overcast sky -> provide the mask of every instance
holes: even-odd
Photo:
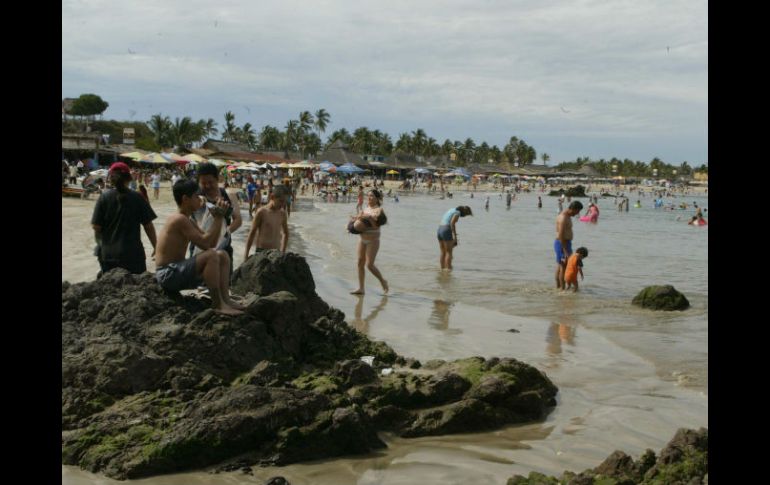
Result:
[[[214,118],[221,126],[225,110],[234,112],[238,126],[250,122],[258,132],[267,123],[283,129],[289,119],[297,119],[300,111],[326,109],[332,117],[324,139],[335,129],[366,127],[389,133],[395,143],[399,134],[421,128],[438,141],[472,138],[478,144],[484,141],[502,148],[513,135],[551,156],[550,165],[585,155],[595,159],[614,156],[647,162],[656,156],[669,163],[707,164],[708,70],[707,1],[677,0],[408,0],[278,0],[133,0],[126,2],[99,0],[62,0],[62,97],[74,97],[95,92],[109,103],[105,119],[145,121],[158,112],[171,117]]]

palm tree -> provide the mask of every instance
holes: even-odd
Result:
[[[408,133],[401,133],[395,145],[395,150],[402,151],[400,152],[408,153],[413,144],[412,139]]]
[[[375,141],[376,145],[376,149],[377,153],[385,156],[389,156],[393,149],[393,145],[392,141],[390,137],[387,133],[382,133]]]
[[[323,132],[325,135],[325,130],[330,120],[330,114],[323,108],[318,110],[315,114],[315,125],[318,131],[319,140]]]
[[[327,147],[333,144],[336,140],[341,140],[345,146],[349,146],[352,139],[350,134],[345,128],[341,128],[341,129],[334,131],[330,136],[327,141]]]
[[[148,128],[152,132],[154,141],[160,146],[163,147],[168,146],[171,122],[168,116],[164,117],[159,113],[152,116],[150,120],[147,124]]]
[[[427,145],[427,141],[428,137],[423,129],[418,129],[412,132],[412,143],[411,148],[412,154],[417,155],[423,155],[425,151]]]
[[[351,143],[351,148],[354,152],[366,154],[371,152],[372,140],[372,136],[370,130],[366,127],[360,127],[353,132],[353,139]]]
[[[280,130],[275,127],[269,125],[265,125],[260,133],[259,137],[260,143],[264,150],[276,150],[280,149],[281,145],[282,138]]]
[[[544,152],[541,154],[541,158],[542,160],[544,165],[547,165],[547,163],[550,159],[550,155]]]
[[[239,141],[246,144],[253,150],[256,148],[257,142],[256,132],[255,132],[250,123],[247,122],[239,131]]]
[[[476,147],[475,143],[471,138],[467,138],[463,144],[463,154],[464,160],[466,164],[473,159],[474,155],[475,147]]]
[[[194,127],[190,117],[183,117],[180,121],[180,118],[176,117],[174,123],[170,126],[169,135],[169,140],[174,148],[181,147],[192,141],[194,138]]]
[[[222,137],[223,141],[233,141],[235,138],[237,132],[237,128],[234,122],[235,118],[234,114],[230,111],[227,111],[224,116],[225,120],[225,128],[222,133]]]
[[[300,130],[303,134],[307,133],[314,123],[313,115],[308,111],[302,111],[299,116],[299,124]]]
[[[322,142],[319,136],[315,133],[309,133],[304,136],[303,144],[307,154],[312,154],[315,158],[322,147]]]
[[[446,156],[448,157],[452,154],[454,150],[454,146],[450,140],[449,139],[445,139],[445,140],[441,147],[441,153]]]
[[[296,142],[299,129],[299,122],[295,120],[289,120],[285,128],[285,132],[283,138],[283,147],[285,158],[289,158],[289,151],[293,151],[295,147]]]
[[[207,137],[216,136],[218,133],[217,124],[215,120],[211,118],[204,121],[204,134],[203,136]]]

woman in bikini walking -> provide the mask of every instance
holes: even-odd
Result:
[[[386,294],[389,289],[388,284],[374,263],[380,244],[380,230],[379,226],[370,228],[360,233],[357,250],[358,256],[358,274],[359,286],[357,290],[351,292],[351,294],[358,295],[364,295],[365,268],[368,269],[380,282]],[[368,195],[368,205],[361,213],[378,220],[383,212],[381,205],[383,195],[378,189],[372,189]]]

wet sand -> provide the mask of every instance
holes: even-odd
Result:
[[[544,370],[559,387],[558,405],[543,422],[505,428],[494,432],[413,439],[384,436],[389,448],[375,454],[253,470],[253,477],[239,473],[210,474],[204,471],[154,477],[129,483],[180,485],[185,484],[259,484],[276,475],[284,476],[293,484],[328,484],[503,483],[513,474],[534,471],[558,474],[567,469],[578,471],[596,465],[617,448],[637,458],[646,448],[661,449],[677,428],[707,426],[708,404],[707,396],[660,380],[652,363],[616,345],[601,334],[581,324],[555,323],[550,319],[510,315],[479,307],[399,291],[397,285],[387,298],[375,287],[360,300],[347,294],[351,281],[324,269],[324,264],[337,264],[314,257],[309,258],[318,292],[328,303],[346,311],[348,323],[377,340],[385,340],[401,354],[425,360],[432,358],[454,359],[474,355],[515,357]],[[94,244],[89,222],[94,202],[63,198],[62,278],[73,282],[93,279],[99,267],[91,252]],[[71,467],[62,466],[62,484],[125,484]],[[151,203],[157,214],[156,230],[175,208],[169,192],[161,191],[161,201]],[[244,210],[244,225],[233,238],[237,266],[249,222]],[[300,211],[293,216],[299,224],[316,216]],[[290,249],[297,250],[303,243],[298,234],[291,236]],[[149,256],[151,247],[145,236],[145,249]],[[148,257],[148,270],[153,271],[155,266]],[[440,281],[440,286],[458,283]]]

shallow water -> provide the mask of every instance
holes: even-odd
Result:
[[[255,469],[253,477],[236,473],[210,475],[204,472],[163,476],[135,482],[166,484],[199,483],[233,484],[262,483],[271,476],[283,475],[293,483],[363,484],[440,483],[503,483],[514,473],[526,474],[534,470],[553,474],[595,466],[617,448],[637,457],[648,447],[658,452],[680,427],[708,426],[708,271],[708,227],[691,227],[685,223],[693,211],[664,211],[652,208],[652,197],[642,198],[643,207],[617,212],[610,197],[599,201],[601,214],[597,225],[574,221],[574,248],[585,245],[589,250],[579,294],[555,291],[553,244],[557,206],[555,198],[543,196],[544,209],[537,209],[537,194],[520,194],[509,210],[497,195],[491,195],[489,211],[484,210],[485,195],[470,199],[458,193],[454,199],[440,200],[430,196],[404,194],[398,203],[385,201],[388,224],[382,228],[382,244],[376,262],[392,289],[385,297],[377,281],[367,272],[367,295],[358,298],[347,293],[356,287],[355,251],[357,238],[343,230],[355,204],[299,201],[301,210],[291,215],[292,236],[291,249],[307,257],[321,298],[344,311],[350,324],[375,339],[387,341],[398,353],[422,359],[454,359],[473,355],[514,357],[544,370],[559,388],[558,405],[543,422],[511,427],[488,433],[409,439],[385,436],[389,448],[376,454],[275,468]],[[435,232],[443,212],[456,205],[471,205],[475,216],[460,219],[453,273],[440,272]],[[672,284],[686,295],[693,307],[683,312],[652,312],[634,307],[629,302],[642,287],[652,284]],[[70,467],[62,467],[62,483],[120,483]],[[708,198],[688,196],[681,199],[708,207]],[[245,237],[245,229],[235,234],[236,258]]]

